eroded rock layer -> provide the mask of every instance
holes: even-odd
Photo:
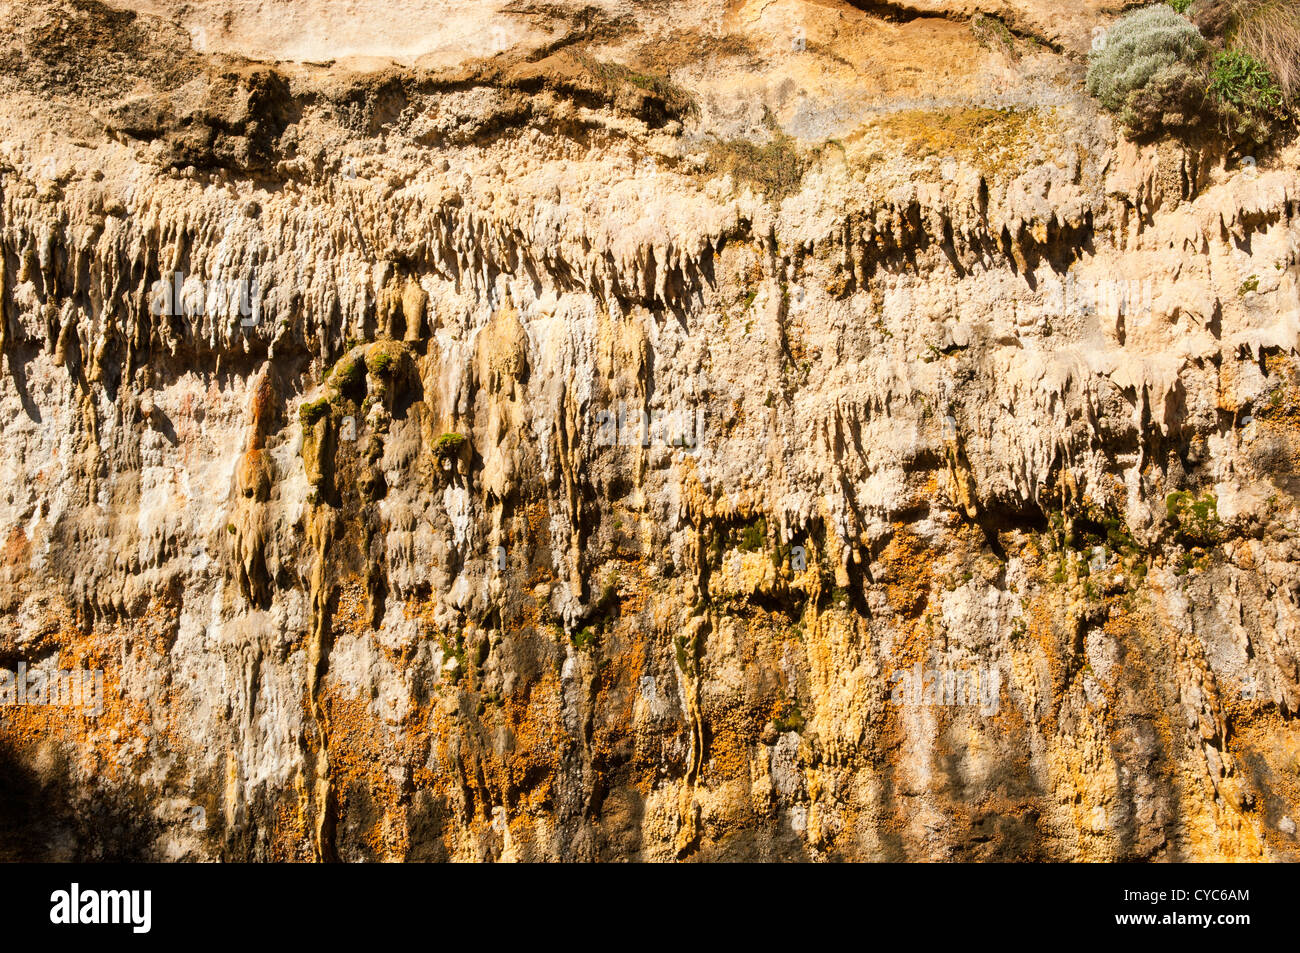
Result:
[[[0,705],[0,856],[41,858],[414,859],[1294,859],[1300,795],[1300,561],[1299,171],[1294,143],[1244,158],[1210,142],[1127,143],[1082,91],[1082,51],[1119,4],[775,4],[411,5],[444,33],[368,27],[350,41],[293,30],[290,44],[237,3],[0,2],[0,442],[0,667],[103,671],[102,713],[73,705]]]

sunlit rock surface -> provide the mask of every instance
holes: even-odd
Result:
[[[1128,144],[1081,90],[1088,38],[1125,4],[1030,2],[591,4],[24,1],[0,3],[0,532],[0,668],[102,671],[102,704],[0,704],[0,855],[6,858],[604,860],[1295,860],[1300,790],[1299,672],[1299,148],[1246,158],[1200,144]]]

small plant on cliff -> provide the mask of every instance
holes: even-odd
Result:
[[[443,458],[451,458],[459,455],[468,440],[464,435],[452,432],[442,434],[434,444],[434,453]]]
[[[309,401],[302,404],[299,409],[300,420],[304,427],[310,428],[329,413],[329,401],[327,397],[322,397],[313,401]]]
[[[1293,0],[1198,0],[1191,12],[1206,36],[1222,36],[1229,48],[1240,51],[1262,66],[1276,83],[1287,105],[1294,107],[1300,92],[1300,5]]]
[[[1207,43],[1197,27],[1169,5],[1159,4],[1140,9],[1121,17],[1107,33],[1104,44],[1090,54],[1086,88],[1107,109],[1116,113],[1130,134],[1145,134],[1194,126],[1204,101],[1205,79],[1203,60]]]
[[[1216,55],[1210,73],[1209,91],[1216,99],[1220,110],[1232,133],[1239,137],[1258,142],[1266,141],[1272,135],[1274,122],[1285,119],[1284,94],[1267,68],[1248,53],[1235,49],[1228,49]]]
[[[1217,513],[1217,500],[1214,494],[1208,492],[1198,496],[1186,491],[1179,491],[1169,495],[1166,502],[1167,514],[1176,527],[1175,532],[1181,540],[1195,545],[1208,546],[1220,540],[1222,536],[1222,526]]]
[[[1001,19],[978,12],[971,20],[971,28],[981,46],[988,48],[1000,48],[1013,58],[1017,57],[1016,38]]]
[[[369,358],[368,365],[370,371],[378,376],[382,376],[388,373],[392,369],[393,363],[393,356],[386,352],[377,352]]]
[[[628,88],[634,88],[648,94],[662,104],[663,111],[670,117],[688,117],[698,112],[698,107],[687,91],[671,82],[668,78],[638,71],[619,63],[599,60],[579,53],[575,58],[594,85],[615,101],[625,98]]]
[[[734,180],[748,183],[755,191],[763,194],[770,200],[779,201],[798,190],[810,163],[798,148],[796,140],[781,129],[771,111],[764,109],[763,124],[770,134],[769,141],[760,145],[742,137],[719,141],[711,145],[708,166],[709,171],[716,174],[730,174]]]

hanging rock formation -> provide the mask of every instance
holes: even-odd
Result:
[[[0,857],[53,859],[552,859],[1295,860],[1300,802],[1300,365],[1300,145],[1286,141],[1248,161],[1212,143],[1128,143],[1081,89],[1089,33],[1124,4],[1008,2],[501,5],[409,3],[409,17],[310,10],[319,5],[4,0],[0,41],[0,668],[102,670],[103,713],[65,705],[0,705]]]

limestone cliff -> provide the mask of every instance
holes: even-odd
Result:
[[[501,3],[495,0],[312,3],[2,0],[0,43],[0,668],[103,671],[102,714],[69,704],[0,706],[0,856],[51,859],[1296,859],[1300,795],[1300,365],[1300,146],[1285,138],[1249,157],[1212,138],[1131,143],[1083,91],[1084,51],[1124,3],[1040,0]]]

